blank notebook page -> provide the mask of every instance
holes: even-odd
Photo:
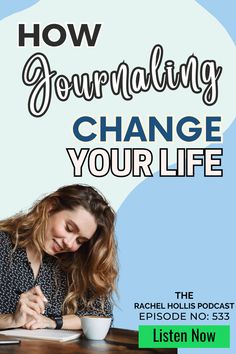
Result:
[[[11,330],[6,330],[0,331],[0,335],[1,334],[9,336],[20,337],[35,339],[40,339],[49,340],[60,341],[60,342],[73,340],[79,338],[82,332],[69,330],[64,330],[42,329],[32,330],[22,329],[9,329]]]

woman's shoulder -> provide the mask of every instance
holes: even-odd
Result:
[[[8,233],[4,231],[1,231],[0,229],[0,242],[3,243],[11,244],[11,235]]]
[[[6,259],[8,259],[10,254],[12,253],[13,245],[12,246],[11,236],[10,234],[4,231],[0,231],[0,261],[1,263],[6,261]]]

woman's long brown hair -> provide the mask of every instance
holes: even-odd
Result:
[[[44,247],[45,234],[49,216],[63,210],[72,210],[79,206],[83,207],[95,217],[97,224],[97,230],[91,239],[80,247],[75,253],[66,253],[58,254],[58,261],[67,273],[69,288],[67,296],[64,302],[64,313],[72,314],[76,312],[78,303],[77,300],[80,299],[85,307],[92,304],[95,299],[99,297],[102,301],[111,296],[114,290],[116,290],[117,266],[116,244],[114,234],[115,213],[104,197],[96,190],[89,186],[76,184],[63,187],[36,203],[28,213],[21,213],[0,222],[0,230],[8,232],[12,237],[15,248],[20,247],[34,246],[41,256],[45,250]]]

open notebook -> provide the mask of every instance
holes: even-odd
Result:
[[[21,337],[35,339],[51,340],[56,341],[62,342],[74,340],[80,337],[80,336],[82,332],[69,330],[65,330],[43,329],[31,330],[23,329],[9,329],[11,330],[6,330],[0,331],[0,335],[1,334],[9,336],[13,336],[16,338]]]

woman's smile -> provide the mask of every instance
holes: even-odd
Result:
[[[53,243],[52,247],[55,252],[62,252],[63,251],[63,247],[61,247],[59,243],[54,239],[53,238]]]

